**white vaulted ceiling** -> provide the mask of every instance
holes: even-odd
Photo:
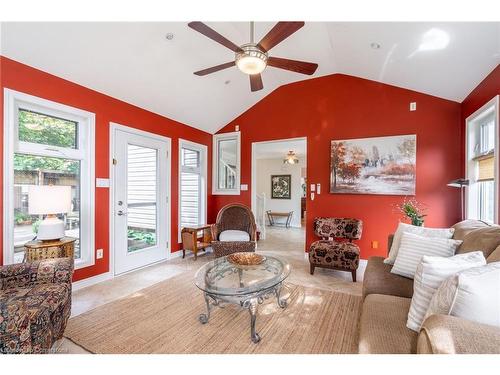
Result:
[[[336,73],[343,73],[407,88],[460,102],[500,61],[500,23],[329,23],[307,22],[304,27],[270,51],[270,55],[318,63],[319,67],[313,77],[269,67],[262,73],[264,89],[255,93],[250,92],[249,79],[235,67],[203,77],[193,75],[194,71],[234,60],[233,52],[189,28],[186,23],[174,22],[152,23],[94,23],[24,23],[2,23],[0,51],[2,55],[48,72],[146,109],[211,133],[215,132],[279,86],[296,81]],[[209,26],[238,45],[249,42],[249,23],[207,22]],[[271,29],[274,23],[257,22],[255,26],[255,37],[257,41]],[[173,41],[165,38],[167,33],[174,33]],[[372,49],[370,43],[379,43],[380,49]]]

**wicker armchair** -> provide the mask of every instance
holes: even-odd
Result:
[[[73,271],[73,260],[69,258],[55,258],[0,267],[0,353],[49,353],[55,341],[61,338],[71,311],[71,282]]]
[[[254,216],[250,209],[246,206],[241,204],[230,204],[223,207],[219,212],[217,216],[216,223],[212,225],[211,229],[212,233],[212,247],[215,257],[222,257],[237,252],[255,252],[257,232]],[[221,232],[232,230],[242,231],[248,233],[249,239],[248,241],[221,241],[220,238]]]
[[[321,239],[312,243],[309,250],[310,275],[314,274],[315,267],[327,268],[332,269],[351,272],[353,282],[356,282],[356,273],[359,263],[359,254],[360,250],[358,246],[351,241],[361,239],[362,229],[362,221],[357,219],[345,218],[316,218],[314,221],[314,232]]]

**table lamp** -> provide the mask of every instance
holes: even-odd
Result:
[[[64,222],[57,217],[56,214],[66,213],[71,210],[71,186],[37,185],[31,185],[28,190],[29,212],[30,215],[46,215],[45,219],[40,223],[37,235],[37,239],[42,240],[52,240],[59,239],[65,236],[65,227]]]

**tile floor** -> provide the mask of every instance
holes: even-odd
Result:
[[[72,316],[75,316],[107,303],[126,296],[137,291],[185,272],[194,273],[204,263],[212,259],[211,253],[201,254],[196,262],[191,254],[187,255],[185,259],[177,258],[141,269],[73,292]],[[292,265],[292,270],[288,280],[293,283],[302,285],[327,289],[352,294],[361,295],[362,283],[352,283],[350,273],[317,268],[313,277],[309,273],[309,265],[307,256],[304,252],[305,230],[298,228],[268,227],[266,239],[259,241],[257,251],[284,258]],[[64,338],[55,343],[54,349],[59,353],[86,353],[85,349]],[[358,272],[358,281],[361,281],[364,270],[361,266]]]

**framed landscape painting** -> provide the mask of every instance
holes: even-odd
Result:
[[[416,135],[404,135],[400,136],[393,136],[331,141],[330,188],[330,193],[359,194],[406,195],[415,195],[416,167]]]
[[[271,175],[271,199],[291,199],[291,175]]]

